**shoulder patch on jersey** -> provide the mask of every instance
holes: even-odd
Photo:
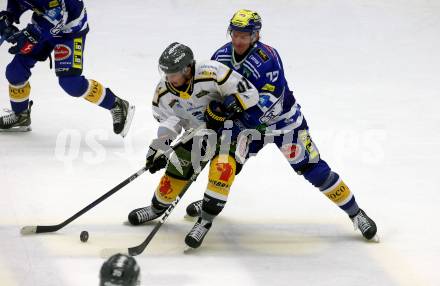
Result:
[[[54,1],[50,1],[48,5],[50,9],[51,8],[54,8],[59,6],[60,4],[58,0],[52,0]]]
[[[153,98],[153,104],[154,106],[158,106],[160,99],[162,96],[169,92],[169,90],[167,88],[160,85],[156,88],[155,94]]]
[[[257,53],[261,59],[265,62],[266,62],[270,59],[268,55],[261,49],[257,49]]]

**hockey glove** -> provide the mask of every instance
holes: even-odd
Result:
[[[230,118],[228,119],[232,119],[238,117],[244,110],[243,106],[242,106],[237,97],[237,95],[230,95],[226,97],[225,98],[223,102],[223,106]]]
[[[170,148],[169,145],[171,142],[171,140],[166,138],[156,138],[158,139],[154,139],[152,143],[150,144],[148,152],[146,158],[146,166],[152,174],[166,167],[168,160],[166,156],[162,154],[163,155],[157,156],[158,149],[163,151],[163,153]]]
[[[0,37],[9,42],[9,39],[11,36],[19,31],[19,29],[13,25],[13,16],[10,12],[6,11],[0,11]]]
[[[230,95],[224,98],[223,103],[215,101],[211,101],[205,111],[205,119],[207,128],[219,132],[223,127],[226,120],[233,119],[237,118],[244,110],[242,106],[235,95]]]
[[[40,34],[38,30],[34,26],[30,24],[23,30],[16,33],[9,38],[9,42],[10,42],[16,45],[9,49],[9,53],[14,54],[21,54],[25,55],[31,53],[33,49],[39,42]]]
[[[215,132],[219,132],[223,127],[228,115],[224,109],[222,104],[219,102],[215,101],[211,101],[208,105],[205,111],[204,115],[206,123],[206,127],[215,131]]]

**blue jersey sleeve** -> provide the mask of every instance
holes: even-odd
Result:
[[[8,0],[7,5],[7,11],[9,12],[13,15],[14,19],[13,19],[15,23],[19,23],[19,20],[21,16],[27,9],[22,6],[17,2],[19,1],[12,0]]]
[[[248,64],[251,71],[250,76],[254,78],[251,80],[260,92],[268,92],[278,97],[284,93],[286,85],[286,79],[285,79],[283,66],[280,58],[276,50],[269,47],[264,50],[260,48],[255,51]]]
[[[54,0],[52,1],[48,0],[42,1],[44,10],[40,13],[34,12],[33,19],[35,24],[35,28],[39,31],[41,36],[40,40],[44,41],[52,38],[60,33],[66,24],[68,15],[65,6],[64,0]]]

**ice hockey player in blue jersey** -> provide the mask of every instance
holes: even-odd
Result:
[[[0,117],[0,130],[29,131],[31,122],[30,114],[32,103],[29,99],[31,88],[29,81],[32,69],[38,61],[44,61],[48,59],[53,51],[55,60],[55,71],[62,89],[71,96],[85,99],[110,111],[113,119],[113,126],[114,132],[124,137],[128,132],[134,112],[134,108],[129,102],[118,97],[108,88],[104,87],[100,82],[82,76],[86,35],[89,30],[86,11],[83,0],[8,0],[6,10],[0,12],[0,38],[14,45],[8,50],[14,57],[6,69],[6,77],[9,83],[9,94],[12,110],[6,115]],[[15,25],[19,23],[21,15],[27,11],[33,11],[32,22],[20,31]]]
[[[234,122],[242,129],[255,128],[262,133],[262,139],[250,141],[246,158],[256,155],[267,143],[274,143],[283,154],[295,172],[302,176],[325,195],[350,217],[354,225],[355,229],[359,229],[364,237],[368,240],[377,240],[377,228],[375,223],[358,205],[352,192],[336,172],[332,171],[328,164],[324,161],[310,135],[308,125],[292,92],[289,88],[285,78],[282,61],[277,51],[273,48],[259,41],[262,24],[260,16],[256,12],[248,10],[240,10],[234,14],[230,22],[228,31],[232,40],[215,52],[212,59],[220,62],[243,75],[258,89],[260,96],[259,104],[245,111],[240,120]],[[199,220],[206,218],[213,218],[221,212],[227,200],[227,194],[213,194],[207,190],[204,195],[204,199],[190,204],[187,209],[187,214],[194,217],[199,216]],[[209,202],[213,200],[219,201],[215,204]]]

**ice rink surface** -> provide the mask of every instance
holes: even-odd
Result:
[[[187,193],[143,255],[136,258],[142,269],[142,285],[215,285],[422,286],[440,286],[439,170],[440,102],[440,2],[425,0],[356,1],[340,0],[318,1],[146,1],[86,0],[91,30],[87,37],[84,75],[102,82],[120,96],[136,104],[137,110],[130,133],[125,140],[112,134],[110,112],[64,94],[47,62],[38,64],[31,80],[34,105],[32,116],[33,131],[25,134],[0,133],[0,286],[98,285],[98,272],[104,260],[99,257],[100,250],[106,247],[128,247],[140,243],[152,228],[153,224],[136,227],[124,225],[128,211],[148,204],[161,174],[144,175],[95,209],[57,233],[24,237],[18,231],[22,225],[59,223],[142,167],[148,143],[153,139],[157,125],[151,114],[151,99],[158,80],[157,61],[162,49],[175,40],[191,46],[197,59],[208,59],[214,51],[228,41],[226,30],[230,16],[240,8],[256,9],[263,18],[262,41],[277,48],[283,60],[289,83],[302,107],[321,155],[352,189],[360,205],[377,223],[382,240],[381,244],[367,243],[354,231],[348,217],[303,179],[294,173],[276,148],[268,146],[248,163],[236,180],[227,205],[198,251],[187,255],[183,253],[185,236],[193,224],[182,218],[186,204],[201,197],[207,182],[205,171]],[[0,107],[9,108],[8,84],[2,73],[11,59],[5,43],[0,49]],[[90,232],[89,243],[81,243],[78,236],[83,229]],[[6,0],[0,0],[0,7],[6,7]]]

